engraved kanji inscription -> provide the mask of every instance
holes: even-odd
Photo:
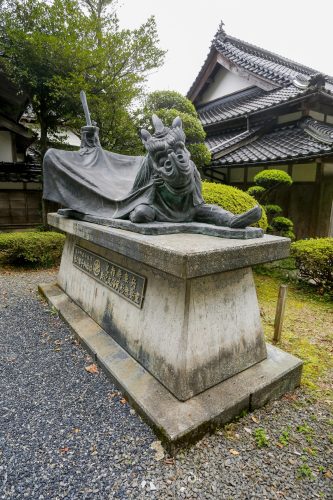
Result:
[[[90,276],[109,288],[129,302],[140,308],[142,307],[144,296],[146,278],[120,266],[104,258],[77,245],[74,246],[73,261],[74,266],[82,270]]]

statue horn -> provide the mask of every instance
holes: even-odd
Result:
[[[141,129],[141,137],[144,142],[146,142],[151,138],[151,134],[145,129]]]
[[[172,128],[178,128],[176,127],[182,128],[182,121],[180,117],[179,116],[174,119],[172,124]]]
[[[152,119],[153,124],[155,131],[155,133],[159,133],[163,132],[164,128],[165,128],[163,123],[159,117],[157,115],[153,114]]]

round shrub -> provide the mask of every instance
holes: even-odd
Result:
[[[0,263],[13,265],[33,267],[49,267],[59,264],[65,239],[65,235],[55,232],[17,232],[15,233],[4,233],[0,234]]]
[[[276,216],[282,213],[282,209],[279,205],[269,204],[270,205],[265,205],[264,207],[267,215],[274,216]]]
[[[260,172],[254,177],[254,181],[257,185],[262,187],[268,189],[275,187],[284,185],[285,186],[289,186],[292,184],[292,180],[289,174],[281,170],[273,169],[265,170]]]
[[[175,109],[181,112],[197,117],[197,113],[194,106],[190,100],[185,97],[181,94],[175,91],[156,91],[151,93],[148,97],[146,101],[145,107],[147,111],[153,113],[161,109]]]
[[[257,205],[257,201],[253,197],[237,188],[223,184],[204,181],[202,184],[202,192],[205,202],[209,204],[219,205],[223,208],[236,214],[242,213],[252,208]],[[265,231],[267,227],[267,219],[265,211],[264,209],[263,214],[259,222],[255,225],[260,227]]]
[[[295,239],[295,235],[293,231],[294,226],[292,221],[289,219],[285,217],[281,216],[276,216],[278,217],[274,217],[271,221],[272,232],[273,234],[277,234],[281,236],[290,238],[291,240]]]
[[[191,155],[192,160],[198,168],[209,165],[211,160],[211,154],[210,152],[204,143],[197,143],[195,144],[188,144],[187,147]]]
[[[205,132],[200,121],[196,118],[188,114],[179,111],[175,109],[160,109],[156,111],[156,115],[161,119],[164,125],[170,127],[174,119],[178,116],[180,117],[182,121],[187,143],[194,143],[203,142],[206,136]]]
[[[276,216],[271,222],[272,227],[277,231],[285,231],[292,230],[293,228],[293,222],[289,219],[285,217],[281,216]]]
[[[248,194],[258,200],[258,199],[262,198],[261,197],[265,192],[266,191],[264,187],[258,186],[251,186],[247,191]]]
[[[302,240],[292,243],[291,250],[291,254],[295,259],[300,277],[315,285],[320,293],[327,292],[333,299],[333,238],[311,238],[313,239]]]

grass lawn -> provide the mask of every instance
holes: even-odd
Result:
[[[309,389],[313,395],[323,400],[332,401],[333,397],[332,381],[333,377],[333,304],[310,292],[298,287],[294,284],[290,283],[288,287],[288,293],[281,341],[278,346],[287,351],[301,358],[304,362],[302,382],[303,386]],[[255,274],[255,279],[261,312],[261,316],[267,341],[272,342],[276,305],[281,279],[270,276]]]

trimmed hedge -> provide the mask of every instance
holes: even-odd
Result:
[[[306,280],[315,285],[321,293],[327,293],[333,296],[333,238],[312,238],[314,239],[302,240],[292,243],[291,250],[291,254],[295,259],[299,274],[301,278]]]
[[[248,188],[247,193],[251,196],[252,196],[258,200],[259,200],[262,195],[266,192],[266,189],[264,187],[258,186],[250,186],[252,187]]]
[[[289,219],[285,217],[281,216],[276,216],[272,221],[272,225],[277,231],[281,231],[293,229],[293,222]]]
[[[0,264],[5,264],[30,267],[50,267],[59,264],[65,239],[65,235],[55,232],[18,232],[14,233],[0,233]]]
[[[293,231],[294,227],[294,226],[293,222],[289,219],[285,217],[281,216],[277,216],[272,219],[271,224],[272,230],[274,234],[278,234],[282,236],[292,238],[290,239],[295,239],[295,235]]]
[[[282,209],[279,205],[271,204],[269,204],[264,206],[267,215],[269,215],[276,216],[282,213],[283,210]]]
[[[237,214],[243,213],[258,204],[256,200],[248,194],[237,188],[223,184],[204,181],[202,184],[202,191],[203,197],[206,203],[218,205],[227,210]],[[267,227],[267,218],[264,208],[263,211],[263,215],[259,222],[255,225],[260,227],[265,231]]]
[[[292,184],[292,180],[289,174],[281,170],[273,169],[267,169],[269,170],[264,170],[258,173],[254,178],[254,182],[259,186],[263,187],[267,189],[283,185],[285,186],[289,186]]]

